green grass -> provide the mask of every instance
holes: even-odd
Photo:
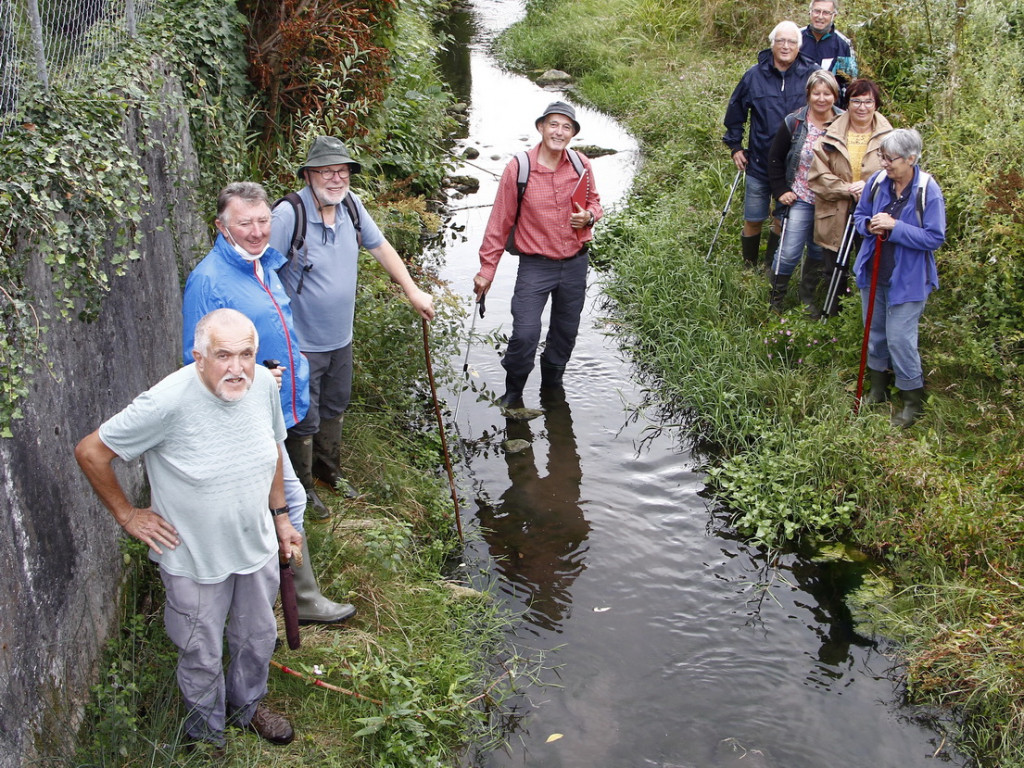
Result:
[[[842,537],[871,552],[890,569],[898,589],[889,602],[886,633],[903,644],[910,700],[953,707],[958,714],[957,746],[988,765],[1024,765],[1024,667],[1024,599],[1023,430],[1018,418],[1024,392],[1018,372],[1024,313],[1024,172],[1006,147],[1020,147],[1021,54],[1024,42],[1015,29],[1020,10],[1010,0],[968,0],[961,15],[950,1],[890,7],[868,0],[844,3],[840,27],[854,33],[863,72],[880,78],[889,101],[884,113],[898,125],[915,124],[924,133],[926,168],[938,179],[947,200],[950,239],[938,255],[942,288],[931,297],[920,328],[929,397],[922,422],[907,432],[892,429],[887,406],[852,413],[862,333],[858,300],[826,325],[802,318],[795,309],[779,319],[767,311],[767,280],[740,267],[738,194],[710,262],[704,260],[735,172],[720,138],[727,97],[776,21],[789,16],[802,24],[803,8],[781,7],[772,15],[751,4],[660,2],[640,3],[548,0],[531,4],[531,15],[502,38],[499,48],[519,70],[565,69],[576,77],[575,96],[619,117],[639,139],[645,158],[626,208],[603,220],[597,236],[597,260],[610,270],[608,285],[622,329],[655,390],[702,450],[712,489],[737,530],[767,547]],[[954,58],[939,54],[954,37],[960,45]]]

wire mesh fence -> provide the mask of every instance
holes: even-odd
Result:
[[[44,89],[70,87],[86,82],[90,73],[112,53],[120,50],[126,40],[135,36],[137,23],[158,4],[159,0],[0,0],[0,139],[4,135],[12,112],[16,109],[28,83],[36,83]]]

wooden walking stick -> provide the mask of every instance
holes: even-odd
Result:
[[[428,334],[428,326],[426,318],[421,318],[424,350],[427,371],[438,428],[454,507],[454,516],[460,542],[464,547],[465,543],[462,525],[458,494],[456,486],[449,452],[447,444],[443,420],[438,401],[435,382],[433,373]]]

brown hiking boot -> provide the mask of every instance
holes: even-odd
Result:
[[[281,745],[290,743],[294,738],[294,732],[288,720],[281,714],[274,711],[267,705],[260,703],[256,708],[249,723],[244,728],[253,731],[266,740],[272,743]]]

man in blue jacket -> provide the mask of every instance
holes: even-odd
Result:
[[[199,320],[213,309],[228,308],[238,310],[255,324],[259,341],[258,360],[275,360],[279,365],[273,372],[278,381],[286,428],[291,428],[305,417],[309,403],[309,365],[302,354],[293,327],[290,300],[276,271],[286,262],[282,254],[269,247],[271,212],[266,191],[260,184],[238,181],[225,187],[219,195],[216,223],[219,234],[211,251],[194,269],[187,280],[183,301],[183,356],[186,363],[192,360],[194,330]],[[311,566],[304,530],[304,513],[307,506],[307,492],[297,477],[286,452],[282,450],[286,502],[292,524],[303,536],[303,558],[294,564],[297,611],[301,623],[338,624],[355,614],[353,605],[335,603],[322,595]]]
[[[761,231],[770,213],[771,193],[768,177],[768,154],[773,140],[785,116],[806,104],[805,86],[808,75],[820,66],[800,55],[802,36],[794,21],[782,21],[769,33],[770,48],[760,52],[757,64],[748,69],[733,92],[724,119],[726,130],[723,141],[730,149],[736,168],[746,174],[744,202],[744,222],[741,239],[743,259],[750,265],[757,265]],[[765,261],[770,261],[779,237],[773,231],[769,238]],[[744,148],[743,141],[749,115],[748,147]]]
[[[834,20],[838,13],[838,0],[812,0],[810,7],[810,24],[801,29],[802,39],[801,55],[817,63],[824,69],[832,73],[836,78],[840,87],[840,97],[837,106],[845,109],[847,104],[846,89],[850,82],[858,76],[857,63],[850,39],[835,28]]]

